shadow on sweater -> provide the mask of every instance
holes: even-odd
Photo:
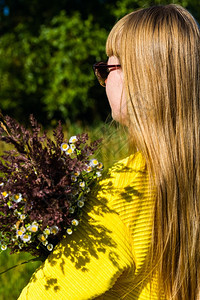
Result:
[[[52,268],[59,263],[59,266],[64,276],[68,276],[65,273],[65,265],[67,260],[71,261],[77,270],[80,270],[86,274],[89,270],[89,264],[92,258],[99,259],[100,253],[105,253],[113,265],[119,270],[119,260],[120,258],[116,250],[117,246],[116,241],[112,238],[112,234],[115,229],[115,225],[111,231],[110,226],[107,227],[102,220],[109,215],[118,215],[118,212],[109,205],[110,198],[118,196],[118,197],[123,198],[129,203],[132,199],[133,195],[137,197],[142,197],[142,194],[137,189],[130,186],[127,186],[122,189],[117,186],[113,183],[115,179],[114,176],[121,173],[123,178],[127,172],[133,171],[133,169],[126,167],[122,167],[119,163],[119,167],[116,163],[114,174],[107,174],[106,178],[102,180],[102,183],[91,194],[82,211],[82,216],[81,221],[72,235],[65,238],[56,246],[55,250],[51,253],[47,259]],[[52,289],[56,292],[60,289],[57,278],[48,277],[44,274],[46,278],[46,284],[45,286],[46,290]],[[37,280],[34,273],[31,279],[32,283]],[[45,264],[42,264],[38,270],[43,268]],[[99,190],[101,193],[101,197],[98,196]],[[103,194],[106,197],[102,197]]]

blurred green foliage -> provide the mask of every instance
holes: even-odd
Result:
[[[92,64],[99,60],[106,60],[105,49],[105,44],[107,36],[114,23],[125,14],[136,9],[159,4],[178,3],[185,7],[199,20],[200,16],[200,7],[197,0],[164,1],[156,0],[94,0],[83,1],[79,0],[59,0],[55,2],[32,0],[30,5],[24,0],[4,0],[10,8],[10,15],[6,17],[1,14],[0,33],[0,107],[2,111],[24,122],[30,113],[34,113],[37,119],[45,125],[55,123],[59,118],[63,121],[69,120],[73,123],[78,120],[83,123],[91,124],[100,120],[105,120],[109,110],[104,89],[98,85],[92,70]]]

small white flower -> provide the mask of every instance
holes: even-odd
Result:
[[[25,220],[26,217],[28,217],[24,214],[19,214],[19,216],[21,220]]]
[[[67,154],[65,155],[69,155],[73,153],[73,149],[69,148],[65,153]]]
[[[23,245],[24,244],[19,243],[18,245],[19,249],[22,249]]]
[[[77,178],[80,174],[80,171],[76,171],[75,173],[74,171],[74,174]]]
[[[51,234],[56,235],[57,234],[59,230],[58,226],[54,225],[55,226],[50,227]]]
[[[2,194],[4,198],[8,197],[9,193],[6,191],[5,191],[0,194]]]
[[[71,144],[70,147],[73,151],[77,148],[76,147],[75,144]]]
[[[77,176],[73,175],[71,175],[71,178],[72,182],[76,182],[77,180]]]
[[[47,235],[43,234],[39,234],[38,236],[38,240],[42,242],[45,242],[47,238]]]
[[[89,163],[90,166],[92,167],[96,167],[99,163],[97,159],[91,159]]]
[[[17,194],[16,194],[12,196],[12,200],[16,203],[18,203],[22,201],[22,195],[23,194],[19,193]]]
[[[81,208],[84,206],[84,201],[83,200],[79,200],[77,203],[77,206]]]
[[[83,188],[85,187],[85,182],[83,181],[79,183],[79,186]]]
[[[0,182],[0,186],[4,186],[4,183],[2,182]]]
[[[65,152],[69,149],[69,145],[66,143],[62,143],[61,146],[61,150]]]
[[[46,235],[50,235],[51,233],[51,232],[50,228],[45,228],[47,229],[44,229],[43,233]]]
[[[29,242],[31,239],[31,235],[26,234],[24,234],[21,236],[20,237],[23,242]]]
[[[7,249],[7,245],[3,244],[1,246],[1,250],[4,251]]]
[[[69,140],[69,143],[75,143],[77,141],[77,137],[76,136],[72,136]]]
[[[49,245],[48,244],[48,241],[46,239],[45,241],[41,243],[45,246]]]
[[[88,166],[87,167],[86,172],[88,172],[88,173],[92,171],[92,167],[90,165]]]
[[[53,249],[53,245],[52,244],[48,244],[47,247],[48,251],[52,251]]]
[[[29,231],[33,232],[37,232],[38,230],[38,226],[40,226],[36,223],[32,223],[28,228]]]
[[[26,231],[27,230],[23,227],[22,227],[16,231],[16,235],[17,237],[21,237]]]
[[[71,222],[72,225],[74,226],[78,226],[79,222],[77,219],[73,219]]]
[[[97,167],[98,169],[102,170],[103,169],[103,165],[100,161]]]
[[[102,175],[100,171],[97,171],[96,174],[97,177],[101,177]]]
[[[74,207],[70,207],[69,209],[69,213],[72,214],[74,213],[75,209]]]
[[[87,194],[88,193],[90,192],[90,188],[88,186],[86,189]]]
[[[73,232],[71,228],[68,228],[66,231],[68,235],[71,235]]]

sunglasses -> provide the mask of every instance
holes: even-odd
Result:
[[[116,65],[108,65],[107,63],[100,61],[102,62],[95,63],[93,66],[94,73],[96,76],[100,84],[104,87],[106,86],[106,84],[105,82],[110,72],[117,69],[122,66],[120,64]]]

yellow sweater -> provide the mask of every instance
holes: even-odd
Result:
[[[115,300],[120,299],[133,300],[153,300],[158,299],[156,279],[151,287],[151,294],[149,281],[144,271],[145,260],[147,256],[151,236],[152,222],[153,193],[149,191],[149,182],[145,162],[140,153],[136,154],[114,165],[110,170],[106,178],[101,181],[98,191],[92,194],[83,208],[82,220],[74,233],[63,240],[55,249],[46,261],[37,270],[33,275],[29,283],[23,290],[18,300],[85,300],[92,299]]]

